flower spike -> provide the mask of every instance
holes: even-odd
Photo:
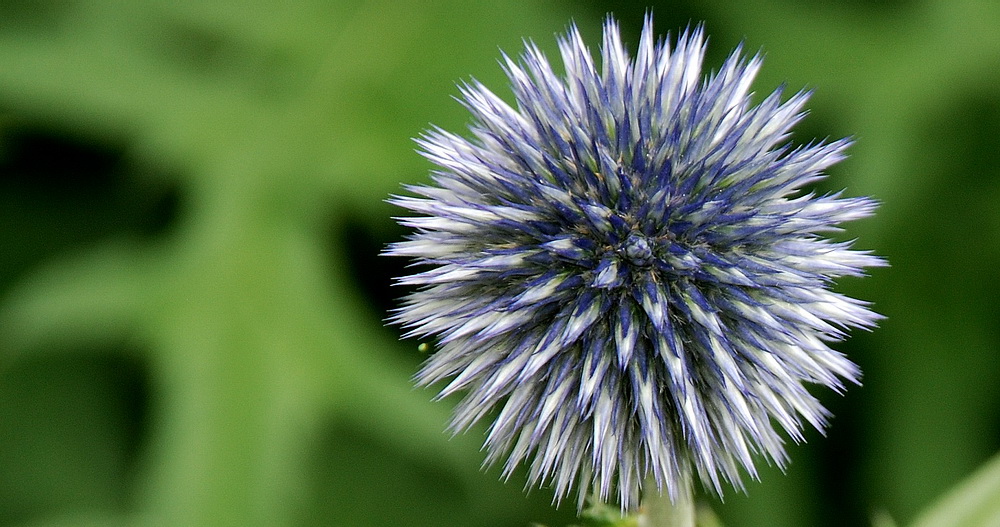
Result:
[[[823,430],[829,414],[804,386],[817,383],[841,391],[844,382],[858,383],[859,368],[828,345],[845,337],[848,327],[872,328],[880,317],[863,302],[830,291],[831,280],[885,264],[877,257],[823,237],[844,222],[870,216],[876,206],[870,199],[804,193],[805,186],[824,177],[824,169],[844,158],[848,140],[788,146],[789,130],[802,118],[807,92],[784,98],[780,89],[753,106],[748,91],[762,60],[734,51],[717,73],[702,75],[705,39],[701,26],[684,31],[673,43],[654,38],[651,18],[647,17],[634,59],[624,48],[616,21],[607,19],[598,67],[574,25],[558,43],[566,73],[557,75],[544,55],[531,43],[519,60],[503,60],[516,102],[512,106],[476,81],[461,86],[462,103],[474,116],[469,139],[435,128],[417,140],[424,156],[437,165],[431,185],[409,187],[415,197],[393,197],[391,202],[419,215],[399,220],[417,232],[389,248],[387,254],[415,258],[425,269],[400,281],[418,287],[392,317],[414,336],[436,338],[440,345],[416,377],[421,386],[449,380],[441,395],[465,391],[452,423],[456,432],[493,415],[485,445],[488,463],[503,462],[505,475],[525,463],[532,484],[552,484],[558,501],[575,490],[581,502],[592,493],[632,510],[646,481],[675,496],[695,478],[721,495],[724,482],[740,487],[742,471],[755,477],[754,457],[760,455],[783,466],[787,459],[780,430],[801,442],[803,421]]]

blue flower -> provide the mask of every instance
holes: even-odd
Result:
[[[805,91],[784,98],[780,89],[753,106],[748,91],[762,60],[733,51],[717,73],[701,76],[705,44],[702,28],[684,31],[674,43],[655,39],[648,17],[634,59],[624,50],[615,20],[606,22],[599,68],[574,26],[559,42],[565,74],[557,74],[536,46],[529,43],[520,61],[504,57],[517,105],[510,105],[476,81],[461,86],[464,105],[473,115],[470,139],[436,128],[418,140],[423,155],[437,165],[431,185],[407,187],[416,197],[394,197],[391,202],[419,215],[399,220],[417,232],[387,250],[430,267],[399,281],[416,288],[392,318],[415,336],[436,338],[440,345],[416,377],[422,386],[450,379],[440,397],[464,390],[451,426],[458,432],[485,418],[492,421],[485,444],[488,464],[503,460],[507,476],[518,464],[527,464],[531,484],[552,484],[557,501],[576,490],[581,501],[592,492],[633,509],[647,480],[674,496],[696,478],[719,494],[725,481],[740,487],[742,470],[756,478],[755,455],[785,465],[783,433],[801,442],[803,421],[822,431],[829,415],[805,385],[818,383],[838,391],[861,376],[858,367],[827,344],[842,339],[849,327],[871,328],[879,318],[864,302],[830,291],[832,278],[863,275],[864,268],[885,265],[878,257],[824,237],[841,223],[871,215],[876,205],[870,199],[808,193],[803,187],[825,177],[824,169],[842,159],[849,140],[788,145],[789,131],[804,115]]]

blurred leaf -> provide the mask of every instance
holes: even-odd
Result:
[[[986,527],[1000,524],[1000,454],[997,454],[973,474],[952,489],[919,515],[911,527]]]
[[[94,480],[92,490],[121,498],[78,502],[80,524],[89,523],[99,502],[122,508],[122,522],[150,525],[439,525],[524,525],[530,516],[556,518],[543,494],[526,500],[517,484],[505,485],[481,471],[476,434],[450,441],[443,431],[449,408],[430,404],[431,393],[409,387],[417,356],[363,306],[342,247],[329,243],[329,222],[343,209],[388,223],[381,201],[405,180],[416,180],[426,172],[410,141],[432,120],[452,125],[464,118],[462,108],[450,98],[456,81],[474,72],[486,79],[499,77],[497,45],[517,45],[521,37],[551,34],[565,25],[570,15],[545,5],[470,5],[464,2],[267,2],[218,0],[202,2],[106,2],[46,2],[38,11],[0,3],[0,101],[23,121],[126,144],[131,165],[157,167],[176,178],[183,198],[177,223],[159,238],[106,240],[47,261],[23,278],[0,305],[0,348],[14,364],[66,350],[87,351],[125,340],[133,343],[150,366],[152,421],[134,480]],[[30,516],[57,525],[73,524],[72,501],[54,494]],[[14,487],[34,477],[57,483],[28,465],[5,464]],[[81,409],[39,415],[49,422],[85,416]]]

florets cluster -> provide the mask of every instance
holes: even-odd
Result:
[[[794,147],[786,144],[791,127],[802,118],[806,92],[783,99],[780,89],[752,106],[748,90],[761,61],[734,51],[717,73],[701,76],[705,44],[701,28],[685,31],[675,42],[656,41],[648,18],[634,59],[624,50],[615,20],[607,20],[598,69],[575,26],[559,42],[565,74],[557,74],[537,47],[529,43],[519,62],[504,56],[517,105],[511,106],[476,81],[462,86],[463,103],[474,116],[469,139],[435,128],[418,140],[424,156],[437,165],[432,185],[408,188],[418,197],[394,197],[391,202],[421,215],[399,220],[417,232],[387,251],[431,267],[399,281],[417,287],[394,316],[414,336],[437,338],[440,346],[416,377],[424,385],[450,379],[441,396],[465,390],[452,424],[459,431],[489,415],[492,420],[485,446],[490,463],[505,459],[505,473],[526,463],[532,483],[552,484],[558,500],[577,488],[581,500],[593,490],[631,509],[647,476],[673,494],[695,476],[718,493],[724,480],[739,486],[742,470],[754,477],[755,454],[784,465],[786,458],[780,429],[799,442],[804,421],[822,431],[828,414],[804,386],[811,383],[842,389],[842,381],[858,382],[859,368],[827,344],[843,338],[848,327],[871,327],[878,318],[864,303],[830,291],[831,279],[883,264],[877,257],[823,237],[842,222],[870,216],[876,205],[869,199],[805,193],[802,187],[824,177],[823,170],[844,157],[845,140]]]

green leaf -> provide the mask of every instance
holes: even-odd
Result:
[[[1000,453],[998,453],[965,480],[958,484],[927,509],[912,523],[912,527],[987,527],[1000,525]]]
[[[64,363],[66,352],[86,354],[126,341],[148,368],[153,408],[136,471],[116,478],[114,420],[92,418],[101,408],[50,405],[32,415],[19,393],[60,393],[44,385],[45,376],[31,376],[7,387],[0,414],[32,424],[9,444],[30,445],[35,437],[76,437],[95,454],[68,456],[42,473],[50,449],[2,465],[7,486],[34,495],[0,494],[35,506],[20,517],[60,525],[91,522],[95,514],[137,525],[240,526],[343,525],[523,525],[529,518],[565,520],[570,514],[553,512],[549,495],[539,492],[526,498],[517,479],[507,484],[481,469],[481,428],[453,440],[444,432],[449,404],[431,404],[432,392],[412,389],[411,378],[421,357],[412,344],[399,343],[361,294],[346,244],[331,234],[349,217],[380,233],[393,221],[383,200],[406,183],[426,178],[427,169],[410,140],[432,122],[457,129],[468,117],[454,99],[455,83],[472,75],[501,86],[497,46],[517,51],[523,38],[537,38],[553,50],[552,34],[564,27],[573,14],[544,2],[494,3],[395,1],[302,1],[210,0],[193,2],[96,0],[85,2],[42,2],[44,10],[0,4],[0,103],[4,121],[28,124],[93,141],[124,145],[127,166],[156,168],[181,194],[178,220],[163,235],[141,239],[118,237],[85,244],[25,271],[16,284],[2,284],[0,352],[8,370],[39,357]],[[81,392],[100,391],[101,380],[71,376]],[[1,514],[18,504],[0,503]]]

